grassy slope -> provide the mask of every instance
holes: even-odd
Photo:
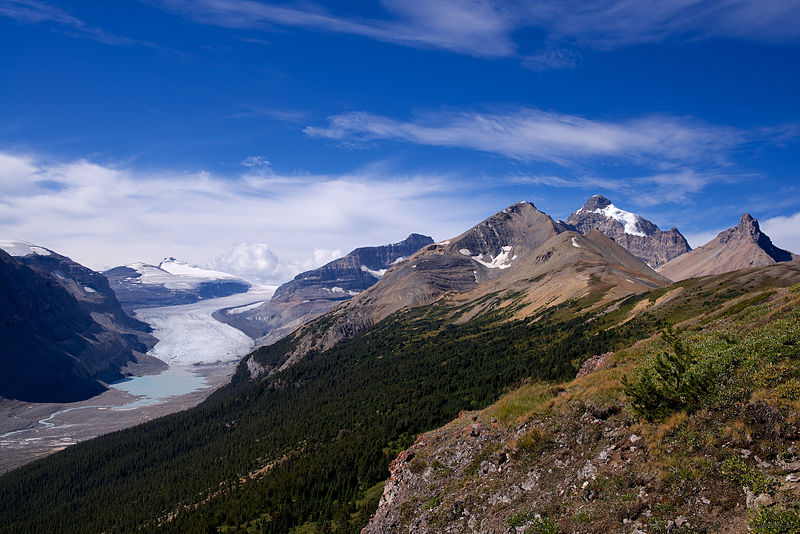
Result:
[[[504,391],[526,379],[562,381],[574,375],[576,364],[592,354],[625,347],[656,332],[667,320],[708,314],[729,300],[763,292],[764,287],[785,286],[800,280],[800,270],[795,265],[748,277],[734,277],[692,281],[645,296],[634,296],[590,316],[574,315],[580,305],[572,303],[542,313],[535,321],[513,321],[514,306],[484,314],[463,325],[452,325],[453,318],[466,311],[436,305],[392,316],[368,332],[263,381],[248,383],[242,380],[219,392],[197,408],[84,443],[0,477],[0,529],[11,532],[44,531],[57,524],[60,531],[149,530],[158,528],[177,531],[256,530],[282,532],[299,525],[358,532],[378,503],[364,495],[386,478],[388,462],[420,432],[434,428],[453,418],[462,409],[477,409],[496,400]],[[267,361],[280,346],[260,352],[259,357]]]
[[[786,476],[800,471],[800,343],[800,284],[780,289],[763,282],[717,277],[720,292],[741,293],[738,297],[698,316],[686,305],[717,301],[716,295],[706,293],[710,279],[684,284],[700,299],[655,302],[676,288],[655,291],[647,299],[651,313],[668,312],[667,318],[683,320],[679,343],[692,356],[683,376],[698,376],[702,387],[648,422],[649,413],[637,410],[622,385],[623,375],[634,385],[654,374],[657,361],[676,348],[657,337],[620,351],[599,372],[556,386],[532,382],[510,393],[475,416],[461,418],[425,436],[407,452],[415,459],[407,466],[398,467],[392,479],[403,479],[405,492],[381,513],[388,515],[379,525],[393,524],[397,532],[439,531],[449,526],[458,531],[485,531],[519,527],[526,532],[618,532],[639,528],[644,532],[719,532],[800,533],[800,476]],[[536,491],[515,491],[534,476]],[[475,423],[484,427],[478,438],[469,433]],[[668,380],[659,382],[662,389],[670,389]]]

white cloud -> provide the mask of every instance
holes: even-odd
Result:
[[[580,159],[608,157],[667,162],[684,161],[723,161],[730,150],[748,140],[745,133],[730,127],[713,125],[687,118],[664,116],[654,116],[622,121],[591,120],[579,116],[554,113],[524,107],[513,111],[489,113],[465,112],[431,113],[412,121],[398,121],[387,117],[361,112],[346,113],[330,117],[328,127],[308,126],[304,130],[308,135],[354,143],[376,140],[396,140],[435,146],[464,148],[494,153],[520,160],[539,160],[563,165]]]
[[[284,281],[301,270],[316,267],[357,247],[400,241],[413,231],[443,239],[459,233],[490,213],[475,194],[457,186],[447,176],[354,173],[334,176],[286,176],[251,174],[221,177],[207,172],[143,174],[129,169],[104,166],[84,160],[50,164],[37,157],[0,152],[0,238],[19,239],[49,247],[91,267],[101,269],[142,260],[151,264],[169,255],[197,265],[212,263],[242,273],[259,269],[271,274],[271,284]]]
[[[292,261],[281,261],[266,243],[236,243],[223,253],[204,264],[205,267],[234,274],[250,281],[265,283],[288,280],[301,272],[317,268],[344,255],[341,250],[315,249],[310,257]]]
[[[257,156],[249,156],[244,159],[241,163],[242,166],[249,168],[255,168],[270,167],[270,162],[265,157],[256,155]]]
[[[800,4],[793,0],[768,0],[760,2],[745,0],[661,0],[657,2],[641,2],[626,0],[541,0],[522,6],[520,16],[527,24],[547,30],[550,40],[561,42],[566,41],[595,48],[610,49],[633,45],[671,40],[680,42],[716,38],[730,38],[772,42],[797,41],[800,37],[800,26],[791,22],[800,20]]]
[[[760,226],[763,232],[770,236],[774,244],[779,247],[790,251],[794,253],[800,253],[800,212],[787,216],[779,216],[766,219],[760,222]]]

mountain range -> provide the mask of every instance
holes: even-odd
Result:
[[[660,273],[675,281],[700,276],[729,272],[755,266],[762,266],[797,259],[797,255],[774,246],[770,238],[761,231],[757,220],[749,214],[743,214],[738,225],[720,233],[708,243],[688,253],[670,260],[659,269]]]
[[[657,270],[667,262],[691,250],[690,246],[678,229],[674,227],[667,231],[662,231],[653,223],[636,214],[619,209],[604,196],[594,195],[582,207],[567,218],[566,223],[583,234],[595,228],[610,237],[621,246],[645,262],[652,268]]]
[[[341,265],[298,279],[280,293],[289,303],[317,298],[334,307],[274,343],[257,349],[241,361],[231,381],[196,408],[84,443],[0,477],[0,511],[9,530],[41,531],[58,521],[65,531],[231,531],[384,532],[689,532],[745,532],[769,521],[800,522],[789,507],[800,498],[800,459],[792,444],[800,434],[795,363],[800,356],[800,261],[774,247],[749,216],[706,246],[694,251],[672,256],[680,233],[651,230],[656,226],[595,196],[568,221],[556,221],[527,201],[511,205],[452,239],[425,244],[411,254],[383,255],[380,270],[355,255]],[[684,258],[683,272],[701,271],[713,262],[729,272],[687,278],[674,283],[663,270]],[[364,280],[357,270],[375,277],[367,288],[334,284],[337,269]],[[737,258],[747,249],[749,268],[735,270]],[[646,261],[664,263],[658,273]]]

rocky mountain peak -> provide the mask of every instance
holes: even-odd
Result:
[[[744,213],[737,225],[720,233],[708,243],[686,255],[669,262],[658,272],[675,281],[693,277],[727,272],[755,266],[768,265],[778,262],[794,260],[795,256],[791,252],[776,247],[768,236],[761,231],[758,221],[748,213]]]
[[[735,228],[736,232],[741,235],[746,236],[748,235],[754,237],[756,240],[761,233],[760,227],[757,219],[753,218],[749,213],[744,213],[741,217],[739,224]]]
[[[654,269],[659,267],[674,258],[691,250],[688,243],[676,228],[665,231],[660,230],[658,226],[637,214],[620,209],[607,198],[601,195],[593,195],[582,207],[567,218],[566,223],[578,232],[585,234],[595,229],[605,234]]]
[[[602,209],[612,205],[612,202],[607,198],[600,194],[590,197],[579,211],[584,211],[591,212],[598,209]]]

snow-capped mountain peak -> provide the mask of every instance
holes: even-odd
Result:
[[[50,250],[24,241],[10,240],[0,240],[0,248],[12,256],[21,257],[32,255],[48,256],[54,253]]]
[[[639,221],[641,221],[641,217],[639,215],[620,209],[610,202],[607,206],[593,210],[593,213],[598,213],[603,215],[608,218],[613,219],[621,223],[626,234],[642,236],[646,235],[639,227]]]
[[[234,279],[238,277],[231,274],[219,271],[204,269],[178,260],[173,257],[167,257],[159,263],[158,268],[173,275],[195,278],[208,279]]]
[[[637,214],[620,209],[607,198],[601,195],[593,195],[582,207],[567,218],[566,223],[584,235],[593,229],[599,230],[655,269],[672,259],[691,250],[685,239],[676,228],[665,231],[660,230],[658,226]]]

